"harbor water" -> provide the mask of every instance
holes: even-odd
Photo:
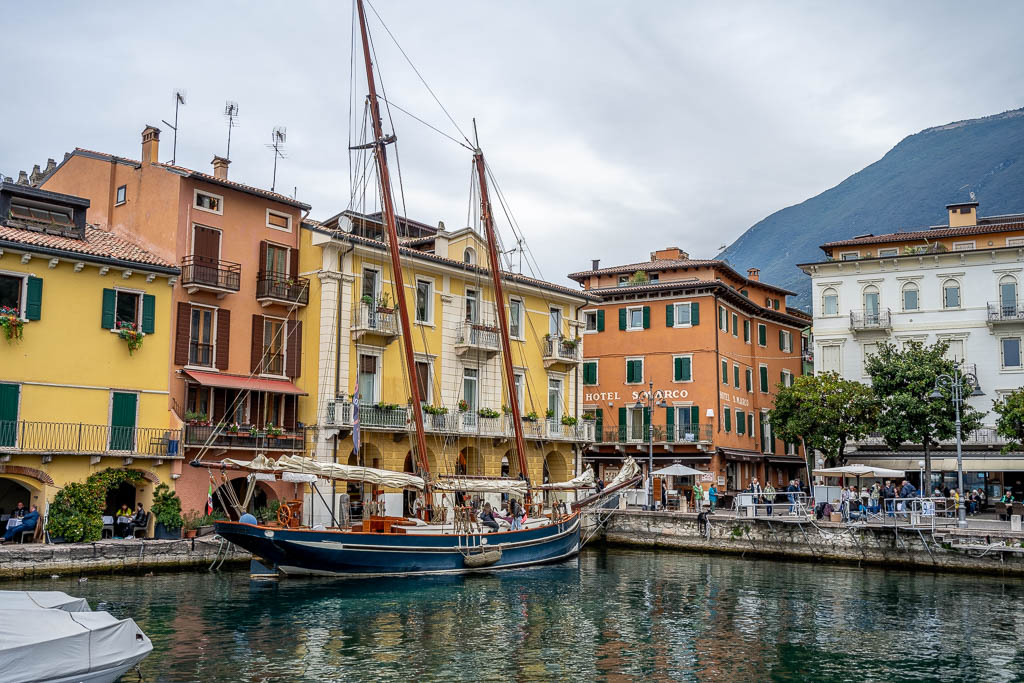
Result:
[[[641,678],[716,681],[1024,680],[1024,584],[1016,579],[896,571],[597,547],[564,564],[466,577],[329,580],[292,579],[276,583],[252,583],[246,571],[94,576],[83,582],[74,577],[4,583],[2,588],[59,590],[87,598],[93,607],[134,618],[153,641],[155,651],[141,664],[144,681],[593,680]]]

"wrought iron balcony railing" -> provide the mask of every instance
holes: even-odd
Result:
[[[193,255],[182,258],[182,270],[181,281],[183,286],[191,290],[205,289],[238,292],[240,287],[241,264],[199,257]]]
[[[393,309],[383,309],[375,304],[368,304],[360,301],[355,307],[353,311],[352,330],[353,336],[357,338],[365,334],[373,334],[388,337],[397,337],[401,331],[397,312]]]
[[[180,429],[125,427],[65,422],[19,421],[0,421],[0,452],[7,451],[26,453],[56,454],[111,455],[119,456],[180,457],[179,444],[181,437]]]
[[[303,452],[311,442],[314,427],[300,427],[289,429],[284,429],[281,435],[272,435],[265,429],[252,430],[249,426],[241,425],[237,432],[231,432],[227,426],[185,424],[184,430],[184,441],[186,446],[244,449],[257,449],[273,451],[282,451]]]
[[[889,309],[875,310],[867,309],[869,310],[850,311],[850,328],[854,331],[881,330],[887,330],[891,329],[891,315]]]
[[[652,426],[654,444],[663,444],[712,443],[713,425],[709,424],[685,425],[660,425],[656,424]],[[645,428],[641,423],[608,428],[604,428],[603,443],[623,443],[644,444],[648,442],[648,436]]]
[[[213,344],[204,344],[192,341],[189,346],[189,364],[195,366],[211,367],[214,365]]]
[[[555,363],[575,364],[582,361],[582,341],[577,339],[567,339],[563,337],[555,337],[549,336],[544,339],[543,345],[543,360],[546,366]]]
[[[469,321],[465,321],[460,325],[458,336],[455,345],[457,353],[463,353],[467,350],[473,350],[490,354],[500,352],[499,332],[497,326]]]
[[[262,271],[258,274],[256,298],[262,302],[277,302],[304,306],[308,304],[309,290],[309,282],[308,278],[284,275],[279,273]]]
[[[1024,304],[1013,302],[988,302],[988,321],[991,323],[1013,322],[1020,323],[1024,322]]]

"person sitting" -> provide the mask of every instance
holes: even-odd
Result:
[[[148,520],[142,504],[138,502],[136,511],[130,522],[128,530],[128,535],[133,535],[137,529],[146,529]]]
[[[115,529],[116,531],[115,535],[122,538],[127,536],[131,521],[132,515],[132,511],[124,502],[115,515],[116,519]]]
[[[496,532],[500,529],[490,504],[491,503],[484,503],[482,511],[480,515],[480,522],[483,526],[487,527],[492,531]]]
[[[22,518],[22,523],[15,527],[7,529],[0,544],[11,541],[15,535],[27,531],[33,531],[39,519],[39,514],[35,505],[32,505],[29,511]]]
[[[12,511],[10,518],[22,519],[26,514],[29,511],[25,509],[23,502],[19,501],[16,506]]]

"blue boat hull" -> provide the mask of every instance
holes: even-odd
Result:
[[[267,564],[287,574],[354,575],[395,575],[459,573],[487,571],[552,562],[577,555],[580,547],[580,517],[577,513],[560,522],[533,529],[472,535],[364,533],[327,530],[285,529],[230,522],[216,522],[216,533],[263,560]],[[467,554],[501,549],[501,559],[484,567],[469,566],[466,561]]]

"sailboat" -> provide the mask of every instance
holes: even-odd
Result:
[[[308,527],[285,507],[276,524],[258,524],[251,518],[215,523],[216,534],[253,553],[269,571],[280,574],[357,575],[412,575],[488,571],[560,561],[575,556],[581,548],[581,506],[598,500],[599,494],[571,506],[556,504],[545,512],[542,505],[532,504],[532,496],[539,491],[594,490],[595,484],[591,469],[566,482],[532,484],[528,475],[522,408],[516,392],[508,318],[502,270],[488,188],[488,172],[479,144],[473,144],[473,164],[491,281],[496,300],[497,336],[500,343],[508,419],[519,478],[471,476],[462,471],[438,478],[429,465],[424,410],[410,409],[411,454],[415,460],[415,472],[399,472],[356,464],[343,464],[290,455],[276,460],[259,456],[250,461],[192,462],[196,466],[247,471],[254,476],[308,484],[314,491],[318,480],[334,480],[415,491],[426,503],[415,517],[389,516],[372,501],[363,506],[363,520],[352,523],[332,517],[330,526]],[[355,0],[369,95],[368,103],[373,139],[364,149],[372,149],[379,185],[383,239],[390,261],[402,354],[407,379],[417,377],[399,234],[400,217],[396,213],[386,147],[396,140],[383,129],[363,0]],[[455,498],[457,493],[500,494],[524,499],[525,514],[516,518],[512,528],[493,530],[481,525],[474,509],[464,503],[453,508],[454,516],[430,514],[438,494]],[[630,460],[602,493],[607,494],[636,482],[639,468]],[[410,406],[425,405],[419,381],[409,381]],[[350,405],[356,435],[359,423],[359,400]]]

